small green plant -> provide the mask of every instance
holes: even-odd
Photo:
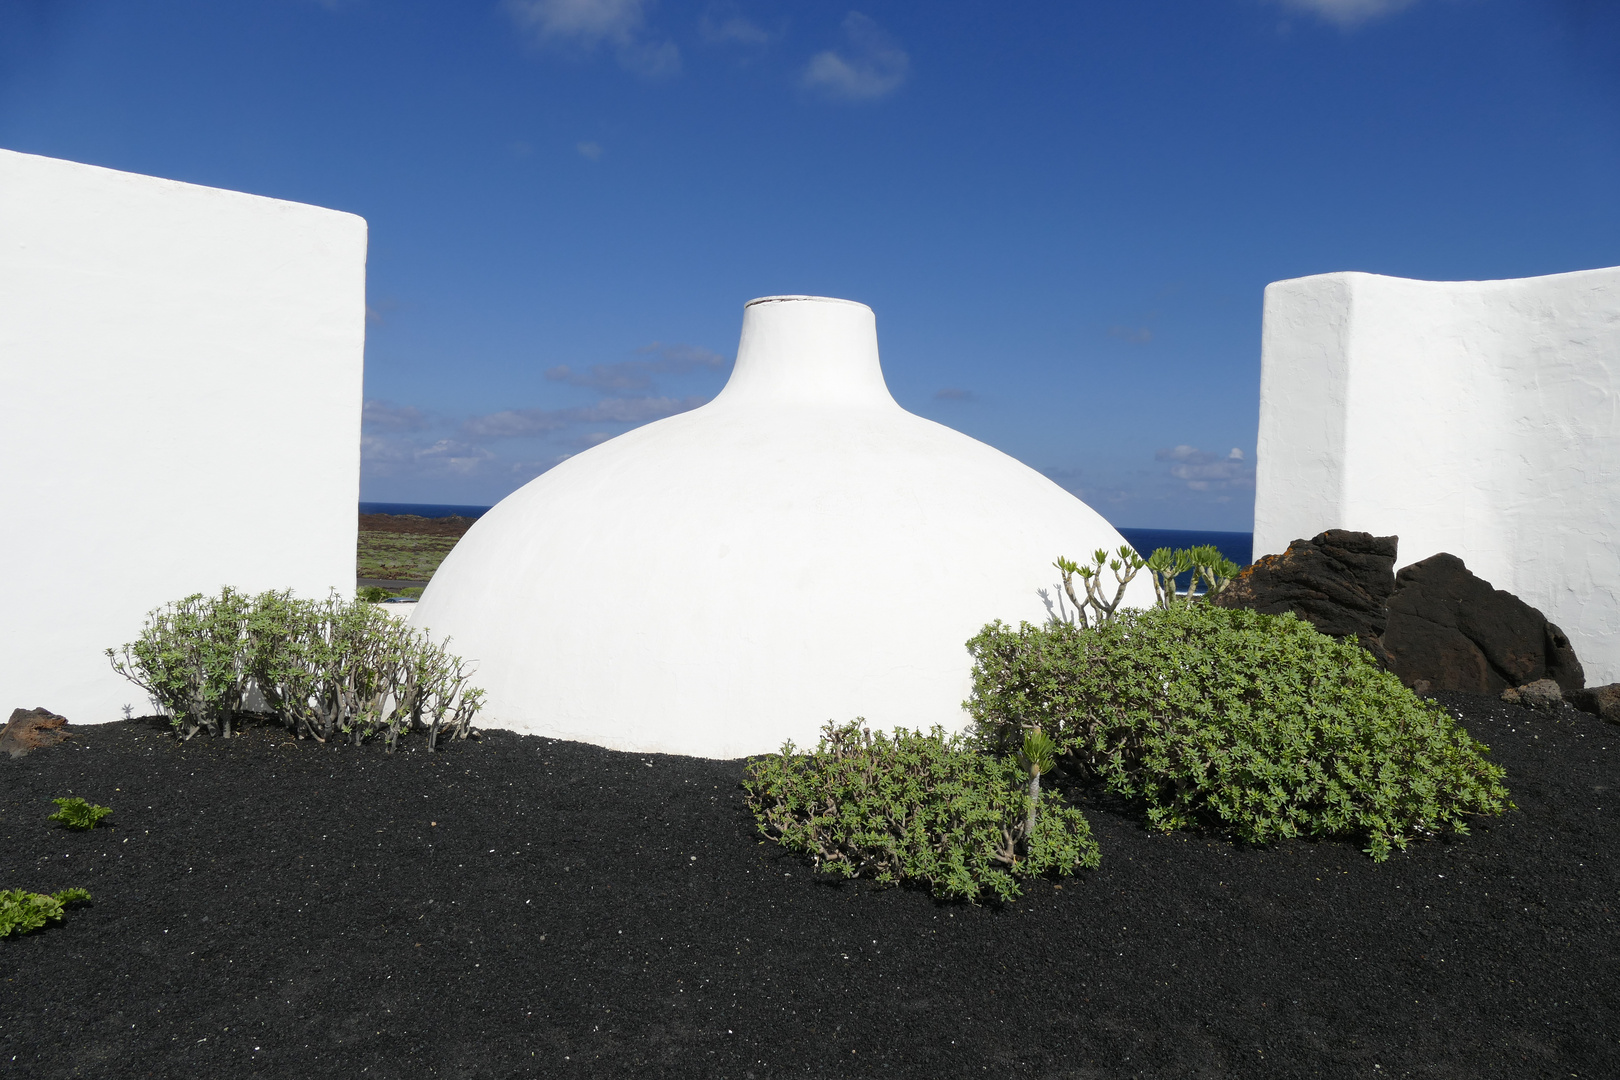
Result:
[[[868,731],[860,719],[838,727],[828,724],[815,750],[800,754],[790,741],[780,753],[751,760],[743,786],[761,832],[786,848],[809,855],[818,869],[847,877],[868,876],[885,885],[910,880],[927,884],[936,897],[977,901],[986,891],[1007,902],[1020,894],[1015,876],[1073,873],[1077,868],[1098,866],[1100,854],[1084,816],[1052,793],[1043,793],[1016,761],[976,753],[937,726],[928,734],[897,729],[892,736]],[[1041,802],[1038,820],[1033,801]]]
[[[0,890],[0,938],[18,935],[42,928],[50,921],[62,921],[65,905],[91,901],[91,893],[81,888],[69,888],[53,894],[41,894],[18,890]]]
[[[1178,602],[1191,603],[1200,598],[1210,598],[1218,594],[1241,569],[1236,563],[1225,558],[1215,545],[1203,545],[1189,549],[1157,548],[1145,563],[1153,579],[1158,606],[1168,607]],[[1186,594],[1177,595],[1176,582],[1179,575],[1193,571]],[[1205,586],[1201,594],[1198,587],[1201,580]]]
[[[391,595],[388,589],[378,586],[367,586],[357,590],[357,599],[364,602],[375,603],[382,602]]]
[[[111,808],[88,803],[81,797],[64,797],[52,799],[59,809],[54,813],[48,816],[48,820],[56,821],[70,829],[86,831],[95,828],[98,823],[112,812]]]
[[[1041,796],[1040,777],[1055,767],[1057,745],[1036,726],[1025,737],[1019,756],[1020,766],[1028,771],[1029,779],[1027,813],[1024,832],[1025,837],[1035,835],[1037,814]]]
[[[1080,626],[1099,625],[1113,618],[1123,600],[1127,585],[1146,564],[1129,545],[1122,545],[1114,554],[1100,548],[1093,553],[1091,564],[1080,564],[1061,556],[1053,564],[1061,572],[1064,591],[1075,608],[1075,620]],[[1105,564],[1111,572],[1115,582],[1114,594],[1109,600],[1102,575]],[[1083,601],[1076,594],[1073,578],[1080,577],[1086,597]]]
[[[1468,817],[1511,809],[1500,766],[1441,708],[1416,696],[1354,643],[1326,636],[1293,616],[1178,602],[1171,607],[1126,611],[1098,628],[990,624],[968,644],[975,661],[973,698],[964,704],[976,721],[980,748],[991,753],[1011,753],[1033,728],[1049,734],[1064,765],[1081,779],[1140,802],[1151,824],[1163,830],[1209,826],[1256,844],[1294,836],[1359,836],[1377,861],[1416,837],[1467,832]]]

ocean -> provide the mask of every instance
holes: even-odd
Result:
[[[1230,532],[1185,530],[1135,529],[1115,526],[1121,534],[1144,559],[1160,548],[1183,549],[1213,544],[1225,557],[1241,566],[1248,566],[1252,561],[1253,534],[1249,532]],[[1079,562],[1081,555],[1067,555]]]
[[[359,513],[365,514],[412,515],[427,518],[440,518],[456,516],[474,518],[480,517],[491,508],[487,506],[369,502],[359,502]]]
[[[1213,544],[1230,560],[1244,567],[1252,561],[1252,533],[1193,530],[1144,529],[1117,527],[1122,536],[1145,558],[1160,546],[1179,549]],[[486,506],[369,502],[360,502],[358,511],[363,514],[413,515],[428,518],[458,516],[476,518],[491,509]],[[1090,552],[1075,551],[1055,553],[1081,562],[1089,557]]]

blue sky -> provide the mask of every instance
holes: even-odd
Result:
[[[1271,280],[1348,269],[1434,279],[1514,277],[1620,264],[1620,5],[1608,0],[1199,0],[984,4],[717,0],[0,0],[0,146],[353,211],[370,221],[365,499],[486,504],[599,440],[708,399],[725,382],[746,299],[787,292],[857,298],[876,309],[885,373],[901,405],[973,435],[1045,472],[1121,526],[1244,530],[1251,526],[1262,288]]]

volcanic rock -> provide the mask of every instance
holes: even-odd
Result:
[[[1555,708],[1564,701],[1562,689],[1556,681],[1551,679],[1542,679],[1516,688],[1510,687],[1502,692],[1502,700],[1531,709],[1544,709]]]
[[[1386,625],[1385,605],[1395,588],[1394,566],[1398,537],[1380,537],[1364,532],[1334,529],[1326,531],[1309,540],[1295,540],[1283,554],[1265,556],[1235,576],[1211,602],[1222,607],[1251,609],[1272,615],[1291,611],[1312,623],[1320,632],[1338,637],[1353,637],[1379,659],[1388,662],[1381,641]]]
[[[1577,690],[1568,695],[1568,700],[1580,710],[1597,715],[1606,722],[1620,724],[1620,683],[1612,683],[1599,687]]]
[[[1499,695],[1506,689],[1552,678],[1565,691],[1584,687],[1584,673],[1564,633],[1536,609],[1472,574],[1460,559],[1448,553],[1440,553],[1402,569],[1396,577],[1396,587],[1387,604],[1387,622],[1381,639],[1389,668],[1409,686],[1421,679],[1429,681],[1435,689]]]
[[[12,758],[22,757],[32,750],[54,745],[70,737],[69,733],[58,730],[67,722],[66,718],[41,707],[30,710],[19,708],[14,710],[4,728],[0,728],[0,751],[8,752]]]

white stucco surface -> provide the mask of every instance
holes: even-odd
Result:
[[[1399,536],[1399,566],[1445,551],[1461,557],[1474,573],[1540,609],[1568,634],[1592,684],[1620,681],[1620,272],[1620,267],[1514,280],[1433,283],[1350,272],[1274,282],[1265,293],[1254,549],[1256,556],[1282,551],[1291,540],[1338,527]]]
[[[704,407],[635,430],[567,460],[508,497],[477,522],[438,570],[416,609],[412,624],[452,638],[451,651],[478,660],[475,682],[490,692],[484,724],[622,749],[726,757],[778,750],[785,739],[813,745],[823,724],[863,716],[876,727],[963,727],[972,665],[963,643],[990,620],[1043,622],[1048,613],[1037,590],[1055,590],[1054,558],[1116,548],[1124,541],[1098,514],[1040,474],[980,442],[900,409],[887,391],[879,365],[874,315],[865,305],[821,298],[779,296],[747,304],[735,369],[721,395]],[[1144,571],[1129,599],[1141,607],[1153,603],[1152,586]]]
[[[0,150],[0,431],[0,503],[6,510],[0,553],[7,579],[0,631],[0,708],[44,706],[83,724],[119,719],[124,702],[146,711],[140,690],[111,672],[102,650],[135,638],[146,612],[169,600],[230,585],[249,590],[289,587],[310,597],[354,589],[364,324],[365,222],[352,214]]]

